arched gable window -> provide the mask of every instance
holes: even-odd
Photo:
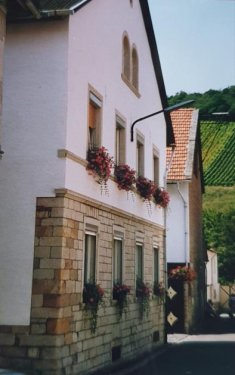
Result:
[[[132,50],[132,84],[138,91],[138,86],[139,84],[138,79],[139,69],[138,56],[137,51],[135,47],[133,47]]]
[[[126,78],[130,81],[130,46],[129,41],[127,35],[125,35],[123,39],[123,73]]]

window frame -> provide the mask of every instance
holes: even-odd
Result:
[[[102,122],[103,99],[103,98],[94,88],[89,85],[88,92],[88,119],[87,136],[88,140],[87,145],[88,143],[88,149],[90,149],[97,148],[101,146]],[[94,125],[90,126],[92,121],[94,121]],[[92,133],[93,131],[93,135],[92,137]]]
[[[160,282],[160,250],[158,245],[154,244],[153,247],[153,282],[154,286],[156,282],[157,286]],[[156,261],[157,259],[157,263]]]
[[[84,246],[84,275],[83,280],[84,284],[90,283],[94,283],[96,281],[97,273],[97,266],[96,268],[97,260],[97,232],[91,231],[90,231],[86,229],[85,231]],[[88,249],[88,246],[87,239],[95,239],[94,248],[92,248]],[[91,267],[92,265],[91,260],[91,256],[92,256],[91,252],[94,252],[95,259],[93,261],[93,268],[94,268],[91,272]]]
[[[159,185],[160,168],[160,163],[159,152],[158,150],[154,145],[153,150],[153,181],[158,187]],[[157,167],[156,164],[156,159],[157,161]]]
[[[115,121],[115,161],[116,165],[125,164],[126,160],[126,123],[124,119],[118,114],[116,112]]]
[[[123,284],[123,277],[124,271],[123,262],[124,244],[123,237],[117,236],[119,235],[114,235],[113,242],[113,248],[112,267],[112,278],[113,286],[117,283]],[[121,247],[120,248],[115,246],[117,244],[121,245]],[[117,253],[121,252],[121,254],[119,254],[119,258]],[[119,275],[119,279],[118,277]]]
[[[144,176],[145,174],[145,149],[144,136],[142,135],[137,131],[136,136],[136,172],[137,176]]]

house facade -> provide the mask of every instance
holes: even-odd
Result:
[[[63,2],[29,2],[22,8],[22,2],[17,2],[17,7],[9,7],[5,55],[2,142],[5,153],[1,163],[0,186],[0,249],[1,253],[0,276],[0,342],[1,348],[0,367],[22,369],[26,372],[47,375],[87,373],[119,361],[132,358],[139,354],[153,349],[164,343],[164,305],[161,298],[151,293],[149,304],[149,314],[140,315],[141,304],[137,294],[137,277],[148,287],[163,281],[166,262],[164,243],[164,210],[152,202],[146,204],[135,189],[128,193],[119,189],[112,175],[105,185],[99,184],[87,170],[87,154],[89,149],[104,147],[117,165],[125,163],[142,175],[162,186],[166,163],[165,146],[174,142],[171,121],[162,114],[137,125],[134,134],[134,142],[130,142],[130,127],[134,120],[166,105],[166,97],[148,5],[146,1],[128,0],[120,2],[114,0],[88,1]],[[84,299],[84,286],[91,281],[104,290],[103,305],[99,308],[95,333],[90,331],[91,318]],[[113,297],[113,287],[116,281],[130,288],[126,316],[119,317],[117,302]]]
[[[181,302],[181,311],[169,322],[169,326],[173,331],[188,332],[195,330],[198,326],[203,316],[206,293],[205,278],[205,265],[206,257],[203,244],[202,225],[202,195],[203,191],[201,157],[199,134],[198,109],[182,109],[172,112],[171,116],[176,140],[176,144],[167,179],[167,189],[170,194],[171,198],[167,214],[166,243],[167,241],[167,261],[169,275],[177,267],[184,267],[192,269],[192,274],[196,273],[196,279],[184,283],[182,290],[183,296]],[[168,149],[168,159],[169,161],[172,153]],[[172,303],[174,306],[174,297]],[[170,277],[169,282],[173,279]]]

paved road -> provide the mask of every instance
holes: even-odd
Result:
[[[184,335],[176,337],[172,336],[170,339],[171,343],[166,351],[153,359],[142,367],[136,368],[128,374],[133,375],[214,375],[235,375],[235,334],[221,334],[219,335],[209,335],[187,336]]]

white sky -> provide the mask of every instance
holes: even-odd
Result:
[[[210,89],[223,89],[229,86],[235,85],[235,0],[148,0],[155,32],[161,63],[167,95],[172,95],[180,91],[185,91],[189,93],[198,92],[202,93]]]

